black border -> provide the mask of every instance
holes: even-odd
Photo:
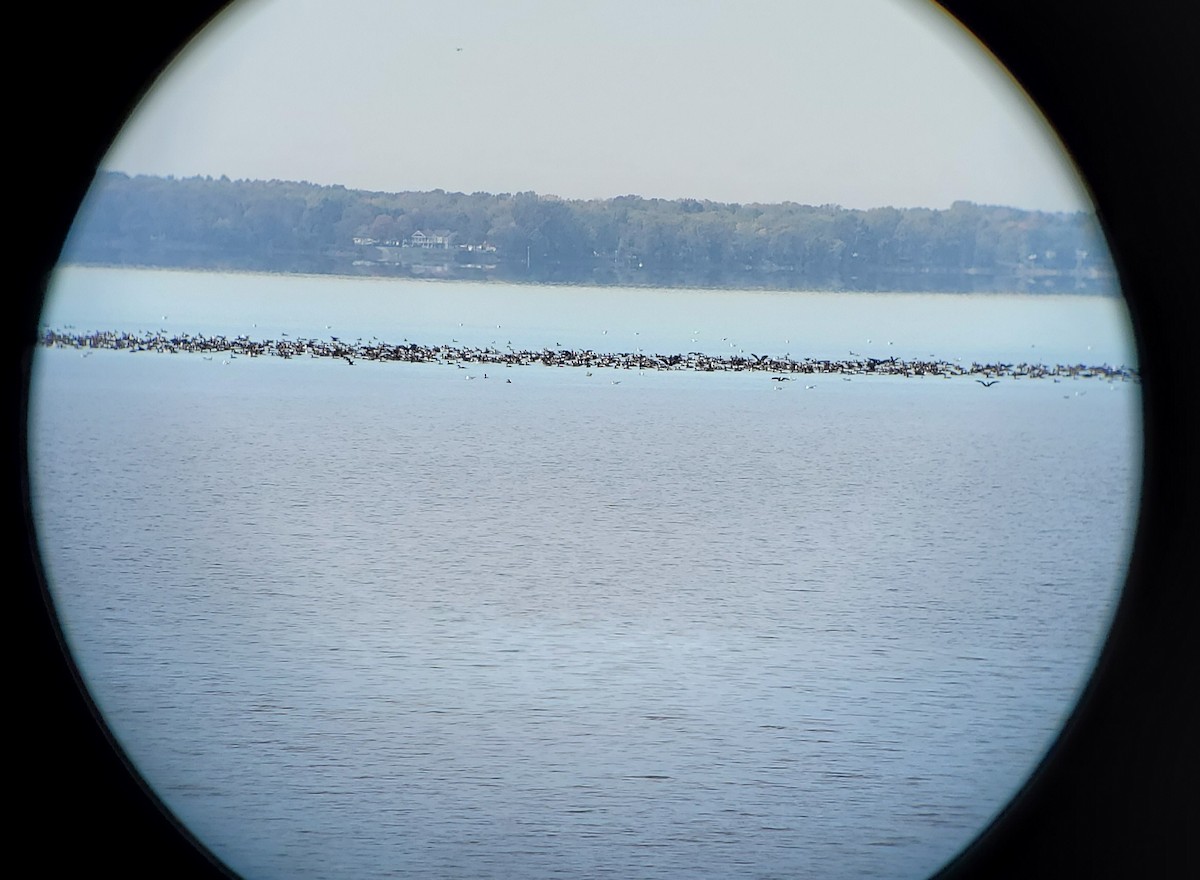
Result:
[[[1200,776],[1196,758],[1200,711],[1197,533],[1197,463],[1200,447],[1200,400],[1195,390],[1195,302],[1200,296],[1200,197],[1195,164],[1200,160],[1200,37],[1194,5],[1167,0],[1109,3],[1098,0],[943,0],[945,6],[998,55],[1052,121],[1088,182],[1110,241],[1138,332],[1146,446],[1144,494],[1130,576],[1105,652],[1083,699],[1042,767],[1000,818],[938,877],[1200,877]],[[44,593],[28,518],[24,433],[29,357],[45,281],[97,164],[137,98],[178,47],[223,5],[219,0],[186,0],[143,12],[129,4],[23,7],[9,30],[25,60],[10,76],[8,173],[17,180],[8,256],[18,266],[13,311],[17,339],[6,352],[8,466],[5,470],[15,588],[10,591],[9,757],[15,769],[7,854],[13,866],[31,863],[40,874],[191,878],[229,876],[162,809],[110,745],[61,648]]]
[[[1200,189],[1196,169],[1200,154],[1200,34],[1195,4],[1011,0],[995,2],[942,2],[999,57],[1052,123],[1087,181],[1111,246],[1137,333],[1142,376],[1144,441],[1143,497],[1130,571],[1112,630],[1088,687],[1050,754],[1001,817],[943,872],[945,877],[1200,877],[1200,775],[1196,759],[1200,735],[1200,635],[1197,631],[1198,568],[1195,554],[1200,411],[1194,386],[1192,323],[1197,314]]]

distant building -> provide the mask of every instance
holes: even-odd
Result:
[[[448,249],[450,245],[450,232],[446,230],[440,230],[428,235],[421,230],[417,230],[405,241],[405,246],[416,248],[431,249]]]

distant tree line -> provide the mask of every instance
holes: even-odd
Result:
[[[1118,288],[1102,233],[1091,213],[1045,213],[959,202],[944,210],[882,207],[864,211],[793,203],[739,204],[692,199],[667,200],[630,195],[601,200],[566,200],[534,193],[372,192],[300,182],[134,176],[106,171],[97,177],[64,248],[63,262],[210,269],[442,277],[595,284],[796,289],[1019,291],[1115,293]],[[410,246],[417,233],[441,236],[435,249]]]

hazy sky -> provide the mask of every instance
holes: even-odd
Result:
[[[249,0],[235,5],[179,57],[134,115],[104,165],[127,173],[297,180],[382,191],[427,190],[552,193],[568,198],[605,198],[623,194],[730,201],[944,208],[957,199],[1043,210],[1077,210],[1090,204],[1052,132],[996,62],[948,16],[924,0],[471,0],[448,3],[408,0]]]

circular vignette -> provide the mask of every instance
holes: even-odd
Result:
[[[1053,124],[1088,186],[1111,246],[1137,335],[1143,380],[1145,462],[1139,525],[1125,591],[1100,661],[1080,702],[1043,764],[1000,816],[937,877],[1182,876],[1197,869],[1200,856],[1187,833],[1196,826],[1196,729],[1197,649],[1188,640],[1196,611],[1197,564],[1191,542],[1197,507],[1196,435],[1187,422],[1199,408],[1187,360],[1195,274],[1188,262],[1200,235],[1195,157],[1200,154],[1192,110],[1200,96],[1196,12],[1162,0],[1147,0],[1136,7],[1071,0],[1014,0],[993,4],[943,0],[942,4],[1003,62]],[[8,858],[63,874],[83,870],[129,876],[221,877],[230,875],[161,806],[113,745],[63,648],[44,586],[29,514],[25,452],[25,406],[32,347],[46,281],[96,167],[143,91],[191,36],[226,4],[220,0],[188,0],[143,19],[127,8],[84,6],[68,15],[31,7],[19,32],[50,74],[17,82],[12,108],[18,189],[15,245],[18,284],[12,306],[19,339],[8,350],[8,521],[17,523],[9,556],[17,581],[9,730],[17,776],[18,826]]]
[[[1143,483],[1137,530],[1126,583],[1108,637],[1085,691],[1041,765],[991,826],[937,876],[943,878],[1006,876],[1137,876],[1185,876],[1197,871],[1199,854],[1187,838],[1200,819],[1195,805],[1197,725],[1198,653],[1187,630],[1196,614],[1196,558],[1188,543],[1196,523],[1197,471],[1188,412],[1195,411],[1196,393],[1189,385],[1186,340],[1196,305],[1186,300],[1196,278],[1186,255],[1199,230],[1191,205],[1200,194],[1194,164],[1198,140],[1184,108],[1195,105],[1200,77],[1196,56],[1197,14],[1160,1],[1138,7],[1116,3],[1097,8],[1072,0],[1041,4],[1022,0],[998,6],[948,0],[941,2],[1001,60],[1054,126],[1088,187],[1109,243],[1134,327],[1143,379]]]

